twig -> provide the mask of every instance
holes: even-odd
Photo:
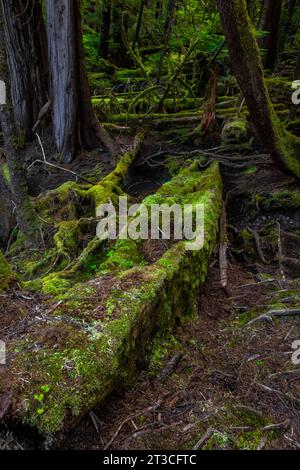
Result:
[[[281,236],[281,227],[279,222],[277,222],[278,234],[278,258],[279,270],[283,281],[287,280],[286,279],[286,276],[285,276],[282,263],[283,259],[282,247]]]
[[[204,445],[212,436],[216,431],[212,428],[210,426],[206,432],[194,446],[192,449],[193,450],[197,450],[201,449]]]
[[[106,445],[103,450],[107,450],[112,444],[118,435],[125,424],[145,413],[150,413],[157,410],[160,406],[162,402],[163,401],[160,401],[155,405],[147,408],[135,414],[130,416],[123,421],[122,422],[119,426],[114,434],[110,440]]]
[[[284,431],[288,430],[291,426],[291,421],[290,419],[286,419],[285,421],[279,423],[273,424],[268,425],[263,428],[263,431],[271,431],[284,430]]]
[[[261,261],[265,264],[269,264],[271,263],[267,261],[263,254],[260,242],[260,238],[258,233],[254,230],[248,227],[247,226],[248,231],[253,235],[255,242],[258,254]]]
[[[295,397],[287,393],[284,393],[279,390],[274,389],[258,382],[255,382],[254,386],[255,385],[256,385],[268,392],[275,393],[279,395],[289,399],[299,404],[300,404],[300,399],[298,399]]]
[[[269,374],[269,378],[272,378],[280,376],[296,376],[300,375],[300,369],[295,369],[293,370],[288,370],[271,374],[270,376]]]
[[[36,133],[37,138],[42,152],[43,160],[37,159],[31,164],[29,166],[27,170],[28,170],[32,167],[37,163],[42,163],[59,170],[67,172],[73,175],[77,178],[80,179],[86,183],[90,184],[94,184],[93,183],[84,177],[71,170],[65,168],[58,165],[53,164],[47,161],[45,153],[42,142],[38,133]]]
[[[269,315],[272,315],[277,317],[292,316],[296,315],[300,315],[300,309],[289,309],[283,310],[272,310],[266,313]]]
[[[247,323],[247,326],[249,326],[259,321],[265,321],[269,323],[273,326],[275,326],[275,324],[273,320],[270,315],[265,314],[263,314],[251,320]]]

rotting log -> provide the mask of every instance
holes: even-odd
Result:
[[[43,434],[59,432],[72,427],[81,417],[103,401],[113,391],[132,384],[151,349],[152,341],[155,335],[165,333],[180,320],[197,314],[199,290],[206,277],[210,257],[216,244],[219,218],[222,205],[222,184],[217,162],[202,172],[195,163],[186,168],[159,189],[156,194],[147,197],[144,201],[146,206],[163,202],[167,204],[203,204],[205,212],[205,234],[203,246],[197,250],[188,251],[184,240],[176,242],[153,263],[143,259],[140,240],[117,240],[114,249],[107,252],[104,261],[98,266],[95,278],[77,285],[60,296],[60,302],[46,310],[42,316],[43,321],[33,315],[28,326],[19,338],[15,337],[8,345],[8,364],[1,375],[0,416],[5,405],[5,421],[11,417],[38,429]],[[132,265],[124,263],[130,252]],[[10,407],[6,404],[10,396]]]

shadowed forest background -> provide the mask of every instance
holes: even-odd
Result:
[[[101,0],[0,0],[0,79],[6,88],[6,100],[0,107],[0,337],[6,358],[0,363],[0,449],[195,449],[300,449],[300,351],[300,4],[298,0]],[[185,242],[176,240],[174,234],[158,239],[100,240],[96,234],[98,206],[109,203],[117,209],[120,196],[127,196],[132,204],[192,205],[203,204],[205,212],[205,245],[194,251],[185,250]]]

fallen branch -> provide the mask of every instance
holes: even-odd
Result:
[[[263,263],[267,265],[271,263],[270,262],[266,260],[261,247],[259,234],[254,230],[248,227],[247,226],[248,231],[252,234],[254,238],[257,251],[258,254],[260,259]]]
[[[174,355],[171,359],[166,365],[160,374],[158,378],[158,379],[160,382],[164,382],[167,378],[175,369],[178,364],[181,360],[183,356],[183,354],[184,353],[180,352]]]
[[[247,326],[249,326],[259,321],[265,321],[269,323],[273,326],[275,326],[275,324],[273,320],[270,315],[265,314],[263,314],[251,320],[247,323]]]
[[[192,449],[193,450],[197,450],[201,449],[204,445],[212,436],[216,431],[216,430],[210,427],[206,432],[194,446]]]
[[[272,315],[278,317],[293,316],[300,315],[300,309],[289,309],[283,310],[285,309],[281,309],[277,310],[272,310],[266,313],[269,315]]]
[[[223,203],[222,211],[220,221],[220,237],[219,260],[221,287],[225,288],[227,287],[228,280],[227,275],[227,251],[228,247],[227,226],[227,221],[225,203]]]

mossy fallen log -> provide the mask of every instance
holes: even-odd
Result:
[[[186,241],[176,242],[152,263],[144,257],[141,240],[117,240],[113,249],[108,250],[93,279],[77,285],[60,296],[60,303],[48,306],[41,317],[32,316],[25,332],[8,343],[8,363],[0,378],[0,416],[2,407],[1,396],[10,398],[10,407],[5,403],[7,421],[11,417],[36,428],[43,434],[58,432],[74,425],[78,419],[104,400],[114,390],[119,389],[132,383],[151,350],[151,345],[155,334],[166,332],[182,319],[197,314],[198,309],[199,289],[205,279],[211,254],[215,246],[222,200],[222,184],[217,163],[202,172],[195,162],[160,188],[156,194],[147,197],[144,202],[146,206],[156,203],[177,204],[204,204],[205,231],[204,244],[197,250],[187,250]]]

